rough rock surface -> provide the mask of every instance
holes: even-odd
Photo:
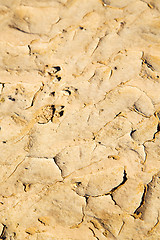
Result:
[[[160,102],[160,0],[4,0],[0,0],[0,166],[0,239],[13,240],[103,240],[107,239],[128,240],[160,240]]]

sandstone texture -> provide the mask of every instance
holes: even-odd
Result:
[[[142,240],[160,240],[160,235],[160,58],[160,0],[154,0],[0,0],[0,167],[0,239],[13,240]]]

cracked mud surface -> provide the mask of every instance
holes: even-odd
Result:
[[[0,41],[0,182],[0,239],[13,240],[89,240],[95,239],[102,240],[119,240],[160,239],[160,93],[160,44],[159,37],[160,15],[160,0],[59,0],[0,0],[0,24],[1,28]]]

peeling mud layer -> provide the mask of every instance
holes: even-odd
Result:
[[[13,0],[0,0],[0,157],[0,239],[13,240],[120,240],[160,240],[160,106],[160,0]]]

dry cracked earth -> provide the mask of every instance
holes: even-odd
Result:
[[[160,81],[160,0],[155,0],[0,0],[0,157],[0,240],[115,240],[160,240]]]

